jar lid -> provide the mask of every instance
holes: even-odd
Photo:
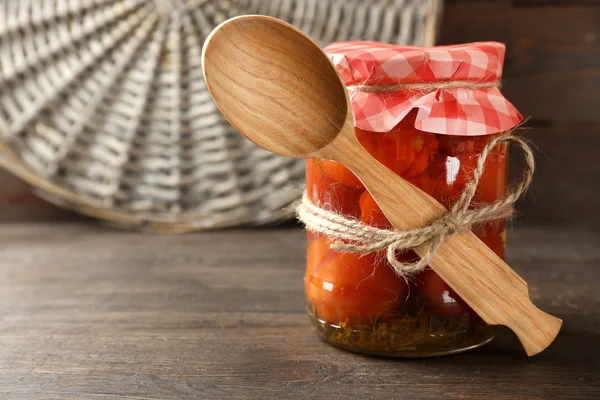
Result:
[[[522,115],[499,91],[505,53],[505,45],[497,42],[483,42],[459,45],[431,47],[400,46],[383,43],[354,41],[333,43],[324,49],[348,87],[354,115],[355,126],[364,130],[378,132],[389,132],[413,109],[418,109],[415,128],[424,131],[442,134],[469,136],[491,134],[512,129],[523,119]]]

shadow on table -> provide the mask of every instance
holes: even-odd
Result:
[[[436,358],[435,362],[440,365],[460,363],[462,365],[469,364],[470,361],[478,365],[482,363],[501,365],[507,364],[512,365],[533,365],[559,363],[564,368],[570,366],[600,365],[600,332],[584,331],[575,326],[564,323],[562,330],[551,346],[541,353],[532,357],[527,357],[517,337],[507,327],[499,327],[497,337],[489,344],[471,352]]]

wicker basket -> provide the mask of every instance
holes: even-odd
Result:
[[[285,207],[298,198],[304,178],[304,161],[272,155],[250,143],[225,122],[210,99],[202,78],[200,54],[203,41],[212,28],[225,19],[239,14],[267,14],[287,20],[307,32],[322,44],[340,40],[361,39],[402,43],[429,44],[433,42],[442,0],[243,0],[55,0],[33,1],[0,0],[0,164],[35,187],[39,195],[54,203],[121,226],[165,232],[180,232],[245,224],[266,224],[290,217]]]

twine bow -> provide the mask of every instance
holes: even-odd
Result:
[[[494,138],[482,150],[472,177],[458,200],[447,214],[423,227],[409,230],[391,230],[377,228],[324,209],[313,203],[305,193],[302,200],[296,209],[298,218],[305,224],[307,229],[324,234],[334,242],[330,247],[336,251],[356,253],[368,253],[381,251],[387,248],[387,260],[400,276],[408,277],[421,271],[430,263],[446,236],[470,230],[475,226],[489,221],[508,218],[513,215],[513,205],[528,188],[531,183],[535,167],[533,152],[525,140],[511,132]],[[474,196],[480,179],[484,171],[486,159],[495,146],[507,142],[517,143],[524,152],[526,167],[521,180],[509,193],[506,197],[493,203],[471,208],[470,204]],[[396,256],[396,252],[414,249],[425,244],[429,244],[428,249],[421,259],[413,263],[401,263]]]

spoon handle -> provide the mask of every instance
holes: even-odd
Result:
[[[562,324],[561,320],[543,312],[533,305],[530,299],[526,282],[474,234],[470,231],[446,237],[430,264],[431,268],[458,293],[483,320],[492,325],[505,325],[515,332],[529,356],[535,355],[549,346],[557,335]],[[448,210],[433,198],[397,175],[374,158],[360,145],[353,132],[347,132],[345,127],[338,138],[325,151],[329,157],[344,164],[357,175],[374,198],[393,226],[403,230],[421,227],[444,215]],[[421,256],[426,253],[429,245],[424,245],[414,250]]]

